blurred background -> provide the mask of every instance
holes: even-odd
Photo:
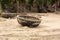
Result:
[[[38,13],[42,13],[53,12],[60,11],[60,0],[0,0],[0,13],[4,12],[11,13],[15,13],[28,12]]]

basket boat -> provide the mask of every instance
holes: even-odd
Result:
[[[26,26],[37,27],[41,22],[41,20],[39,18],[31,16],[26,15],[20,16],[22,15],[18,16],[17,15],[17,19],[18,23],[22,25],[22,26]]]

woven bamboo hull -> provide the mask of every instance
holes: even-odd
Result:
[[[24,26],[36,27],[41,23],[41,19],[40,21],[38,18],[30,16],[18,16],[17,19],[18,23]]]

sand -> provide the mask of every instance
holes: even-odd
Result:
[[[40,18],[41,15],[41,22],[38,27],[34,28],[30,28],[26,26],[24,26],[24,27],[20,25],[17,21],[17,18],[10,19],[9,17],[9,19],[3,18],[0,17],[0,40],[59,40],[60,38],[60,14],[54,14],[50,13],[52,14],[48,13],[49,14],[42,14],[42,17],[41,14],[27,14],[30,15],[35,16]]]

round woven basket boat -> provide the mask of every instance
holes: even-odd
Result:
[[[17,19],[18,23],[22,25],[23,26],[35,27],[37,27],[41,22],[42,21],[38,18],[26,15],[22,15],[24,16],[17,16]]]

